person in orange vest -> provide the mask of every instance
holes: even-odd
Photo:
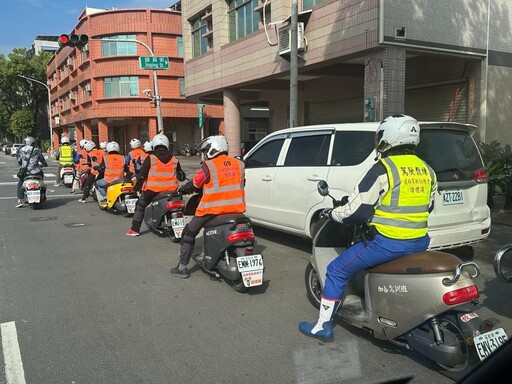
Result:
[[[106,148],[107,154],[103,158],[98,168],[99,174],[98,179],[95,184],[98,191],[103,197],[104,201],[106,198],[106,189],[107,185],[115,180],[124,179],[124,170],[126,165],[125,158],[119,154],[120,148],[119,144],[114,141],[107,143]]]
[[[86,139],[82,139],[79,143],[79,149],[76,154],[74,160],[76,172],[75,180],[74,180],[71,192],[71,194],[75,194],[77,189],[81,186],[79,181],[83,174],[89,171],[90,168],[87,163],[87,152],[84,148],[84,145],[89,141]]]
[[[87,198],[89,197],[91,187],[93,184],[99,173],[99,167],[103,158],[103,151],[100,149],[96,149],[96,145],[93,141],[89,141],[84,144],[84,148],[87,152],[86,168],[88,169],[89,174],[84,184],[82,198],[78,200],[81,203],[85,203]]]
[[[190,277],[187,267],[193,252],[196,236],[208,221],[221,214],[230,213],[244,213],[246,209],[244,188],[245,184],[245,167],[242,161],[227,154],[229,149],[227,139],[221,135],[208,137],[197,145],[196,149],[203,153],[205,160],[192,180],[183,185],[178,189],[184,194],[188,194],[202,190],[203,194],[193,217],[183,230],[178,265],[170,270],[172,275],[183,279]]]
[[[127,230],[126,235],[131,236],[140,236],[140,229],[144,216],[144,210],[152,201],[157,194],[177,190],[179,186],[178,181],[183,181],[186,177],[177,158],[173,154],[169,140],[164,134],[157,134],[152,140],[153,151],[150,155],[146,157],[139,170],[133,178],[135,184],[134,189],[136,191],[142,190],[136,205],[131,227]]]
[[[130,141],[130,145],[132,149],[126,156],[126,163],[128,166],[128,171],[130,177],[139,171],[145,157],[145,152],[141,147],[141,143],[139,139],[134,138]]]

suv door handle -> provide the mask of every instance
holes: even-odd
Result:
[[[317,182],[323,180],[323,179],[316,175],[313,175],[307,178],[308,181]]]
[[[272,180],[271,176],[267,175],[263,176],[261,180],[264,181],[272,181]]]

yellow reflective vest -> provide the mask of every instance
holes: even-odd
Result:
[[[432,188],[436,182],[435,172],[422,160],[414,155],[397,155],[380,159],[386,169],[389,182],[389,189],[383,197],[381,203],[376,209],[370,224],[376,227],[379,233],[389,238],[402,240],[419,238],[425,236],[428,231],[428,211]]]
[[[63,166],[66,165],[73,165],[74,160],[73,157],[73,150],[71,146],[69,145],[61,145],[59,149],[59,164]]]

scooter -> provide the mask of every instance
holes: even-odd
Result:
[[[512,244],[508,244],[499,249],[496,253],[493,264],[495,272],[498,278],[502,281],[508,283],[512,283]]]
[[[116,213],[120,213],[125,217],[131,217],[135,210],[135,205],[138,199],[136,194],[133,189],[133,184],[131,180],[123,180],[119,179],[114,181],[106,186],[106,199],[101,195],[97,188],[90,192],[94,195],[100,209],[110,211]]]
[[[509,338],[497,319],[483,319],[479,316],[478,289],[473,280],[480,272],[477,264],[471,261],[463,262],[456,256],[440,251],[426,251],[405,256],[360,272],[351,278],[346,287],[346,291],[337,315],[343,322],[367,331],[375,338],[388,341],[399,347],[419,353],[433,361],[444,375],[456,380],[464,376]],[[349,226],[324,217],[319,220],[313,241],[312,254],[305,273],[305,282],[308,300],[319,309],[327,265],[344,250],[357,241],[362,232],[360,226]],[[320,181],[317,187],[319,194],[332,198],[334,206],[343,205],[329,194],[328,186],[325,181]]]
[[[72,187],[75,176],[75,170],[73,165],[71,164],[66,164],[61,167],[60,174],[60,179],[66,187]]]
[[[41,204],[46,201],[46,185],[43,176],[37,175],[27,175],[23,181],[22,188],[24,196],[24,200],[31,206],[35,209],[39,208]]]
[[[222,276],[235,291],[242,293],[246,292],[251,288],[263,284],[263,258],[261,254],[254,254],[255,239],[251,220],[243,214],[221,214],[207,222],[202,231],[202,237],[203,249],[201,254],[196,254],[191,257],[203,270],[217,279]],[[184,211],[185,215],[193,216],[201,198],[201,194],[195,194],[189,198]]]
[[[179,243],[185,226],[185,221],[183,213],[184,209],[183,195],[179,192],[176,191],[172,192],[163,192],[156,195],[152,202],[145,209],[144,216],[144,220],[148,228],[161,235],[168,236],[173,243]]]

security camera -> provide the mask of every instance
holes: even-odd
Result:
[[[151,89],[146,89],[142,92],[147,96],[150,97],[151,95],[151,91],[152,93]]]

